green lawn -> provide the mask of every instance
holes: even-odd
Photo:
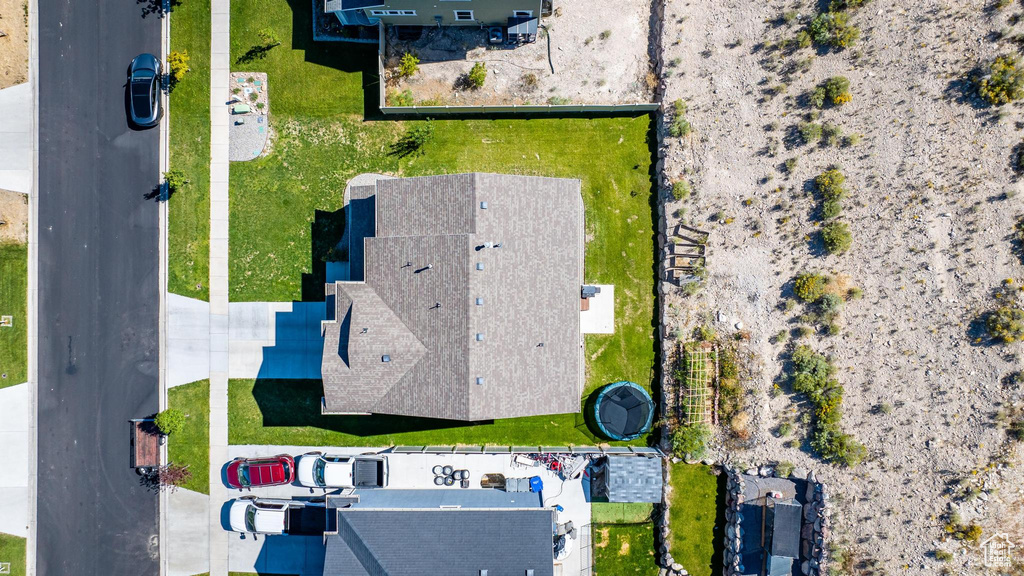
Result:
[[[655,558],[654,537],[654,524],[649,522],[640,524],[592,524],[593,548],[593,576],[649,575],[657,575],[659,571]]]
[[[11,563],[9,575],[14,576],[25,576],[27,572],[26,569],[26,539],[19,537],[6,534],[0,533],[0,563]]]
[[[649,503],[625,503],[593,502],[592,506],[592,522],[596,524],[612,523],[617,524],[627,524],[642,523],[652,520],[653,504]]]
[[[27,381],[27,355],[28,351],[27,336],[27,244],[0,244],[0,315],[13,315],[13,327],[0,327],[0,374],[5,374],[6,378],[0,378],[0,388],[21,384]]]
[[[169,437],[168,442],[169,461],[177,464],[188,465],[192,475],[191,479],[181,487],[209,495],[209,380],[203,380],[168,389],[168,406],[182,411],[186,416],[186,426],[182,431]]]
[[[721,573],[721,543],[724,526],[724,476],[714,476],[706,465],[671,464],[670,481],[672,488],[669,517],[672,539],[669,549],[676,561],[680,563],[694,576],[708,576]]]
[[[580,178],[587,220],[586,281],[616,285],[616,334],[587,337],[588,394],[601,385],[626,378],[650,388],[654,374],[655,332],[655,235],[652,213],[651,150],[648,143],[650,117],[582,119],[433,120],[434,134],[419,154],[402,156],[391,153],[391,145],[416,122],[366,121],[364,115],[375,116],[376,67],[374,47],[338,43],[312,43],[309,2],[238,0],[231,3],[232,70],[267,72],[272,128],[276,135],[269,155],[250,162],[230,164],[230,293],[232,301],[322,301],[325,252],[339,240],[344,187],[350,178],[362,172],[381,172],[404,176],[481,171]],[[328,439],[337,444],[367,443],[595,443],[579,415],[519,419],[469,427],[436,429],[444,423],[388,418],[319,418],[319,391],[306,398],[284,399],[291,412],[267,412],[268,399],[257,402],[252,381],[231,384],[231,441],[312,444]],[[281,42],[262,58],[244,60],[265,27],[271,29]],[[317,387],[320,383],[290,385]]]
[[[188,182],[183,189],[176,191],[169,201],[168,231],[169,243],[168,290],[173,293],[208,300],[209,258],[209,244],[210,128],[210,0],[189,0],[175,5],[171,15],[171,51],[187,51],[190,58],[190,70],[182,81],[175,86],[170,96],[169,112],[170,124],[170,168],[184,171]]]

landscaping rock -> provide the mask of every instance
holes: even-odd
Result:
[[[672,570],[676,572],[679,572],[683,570],[683,566],[681,564],[677,563],[673,563],[671,566]]]
[[[807,470],[803,468],[796,467],[791,471],[790,476],[791,479],[799,479],[801,480],[806,478],[808,474]]]

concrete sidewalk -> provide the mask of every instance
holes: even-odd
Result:
[[[0,460],[3,464],[0,468],[0,532],[27,538],[29,530],[29,412],[30,388],[27,383],[0,389]]]
[[[208,548],[210,531],[209,516],[210,498],[205,495],[185,489],[179,489],[168,494],[168,502],[166,538],[167,570],[168,576],[191,576],[209,571],[209,555],[203,552]]]
[[[33,97],[31,83],[24,83],[0,90],[0,167],[0,189],[28,193],[32,193],[33,171],[33,140],[32,136],[33,108]]]

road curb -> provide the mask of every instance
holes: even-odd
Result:
[[[162,96],[164,100],[164,112],[160,126],[160,174],[159,179],[161,190],[164,194],[159,204],[159,236],[158,247],[159,255],[158,278],[159,287],[158,328],[158,409],[161,411],[167,408],[166,365],[166,336],[168,256],[168,208],[169,194],[162,174],[169,170],[169,119],[171,114],[169,92],[164,92]],[[164,490],[160,491],[158,516],[159,534],[160,576],[165,576],[168,570],[167,545],[166,541],[167,529],[168,493]],[[169,0],[163,0],[163,7],[161,37],[161,60],[163,69],[169,73],[167,58],[170,48],[170,27],[171,13]],[[168,464],[168,450],[165,442],[161,447],[161,464]]]
[[[28,378],[30,389],[29,412],[28,480],[29,514],[28,538],[26,544],[26,575],[32,576],[36,575],[38,440],[37,418],[38,414],[38,190],[39,125],[38,52],[38,0],[29,0],[29,81],[32,93],[32,183],[29,195],[28,242]]]

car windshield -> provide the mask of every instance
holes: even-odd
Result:
[[[324,475],[325,463],[324,459],[317,459],[313,466],[313,474],[314,480],[318,485],[323,486],[325,485]]]
[[[247,529],[252,532],[256,532],[255,521],[256,511],[256,507],[250,504],[247,509],[245,521]]]
[[[245,486],[251,486],[251,480],[249,474],[249,468],[247,464],[243,463],[239,465],[238,472],[238,477],[240,485]]]

